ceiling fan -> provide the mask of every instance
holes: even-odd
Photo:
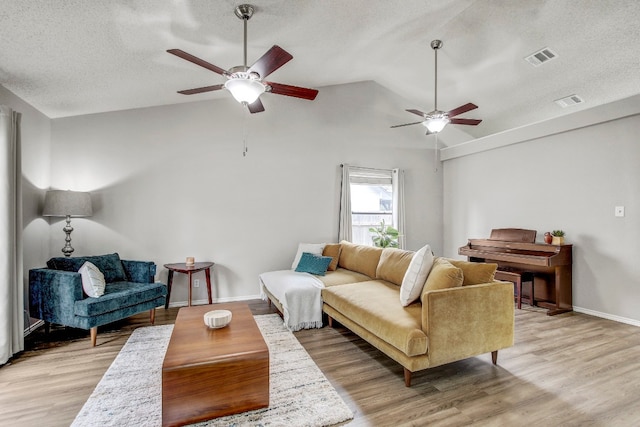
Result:
[[[226,89],[230,92],[237,101],[247,106],[250,113],[257,113],[265,110],[259,96],[266,92],[310,100],[314,100],[318,92],[317,90],[266,81],[262,80],[292,59],[292,55],[276,45],[271,48],[251,66],[247,68],[247,21],[253,16],[254,6],[247,4],[235,7],[234,14],[244,22],[244,65],[236,66],[226,70],[201,59],[179,49],[171,49],[167,52],[221,75],[227,78],[226,83],[179,91],[180,94],[189,95]]]
[[[441,48],[443,44],[441,40],[433,40],[430,45],[434,51],[435,57],[435,69],[434,110],[428,113],[423,112],[415,109],[407,109],[406,111],[423,117],[424,120],[405,124],[390,126],[394,128],[418,124],[422,123],[427,129],[427,135],[437,133],[443,130],[447,124],[471,125],[476,126],[483,120],[475,119],[453,118],[459,115],[472,110],[478,108],[474,103],[468,103],[447,112],[440,111],[437,107],[437,51]]]

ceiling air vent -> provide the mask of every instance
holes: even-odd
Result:
[[[558,55],[549,48],[546,47],[524,58],[528,62],[533,66],[537,67],[551,60],[556,58]]]
[[[582,98],[574,94],[560,99],[555,100],[555,103],[562,107],[562,108],[566,108],[574,105],[583,103],[584,101]]]

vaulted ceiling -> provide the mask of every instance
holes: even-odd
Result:
[[[429,42],[440,38],[444,44],[438,55],[438,107],[445,111],[471,101],[480,107],[461,116],[484,119],[478,127],[457,126],[476,138],[610,102],[640,93],[640,1],[628,0],[252,0],[256,12],[248,23],[248,61],[249,65],[276,43],[293,55],[294,59],[268,77],[271,81],[319,89],[322,97],[322,86],[373,80],[406,99],[406,108],[432,111],[434,99],[434,56]],[[226,69],[242,64],[243,24],[232,12],[241,1],[221,0],[86,0],[40,1],[4,0],[0,5],[0,84],[51,118],[220,98],[231,95],[223,91],[187,96],[175,93],[179,90],[223,83],[225,78],[165,52],[171,48],[181,49]],[[558,57],[536,68],[523,58],[543,48],[550,48]],[[399,109],[384,126],[416,121],[416,116]],[[576,94],[585,102],[563,109],[553,101]],[[274,95],[266,93],[262,98],[268,114]],[[411,126],[398,132],[424,132]],[[289,97],[290,102],[307,102]]]

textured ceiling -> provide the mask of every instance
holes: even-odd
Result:
[[[326,86],[372,79],[406,99],[407,107],[429,112],[433,109],[434,56],[429,42],[437,38],[445,43],[438,56],[438,108],[448,110],[471,101],[480,107],[462,117],[485,119],[478,127],[456,126],[476,138],[624,98],[640,93],[640,1],[634,0],[348,0],[252,0],[256,13],[248,24],[248,63],[252,63],[275,43],[294,55],[294,59],[268,77],[276,82],[321,89]],[[164,52],[170,48],[182,49],[226,69],[242,63],[243,26],[232,10],[240,1],[220,0],[73,0],[43,1],[3,0],[0,4],[0,84],[52,118],[134,108],[204,100],[231,95],[223,91],[189,96],[176,94],[177,90],[223,83],[225,78]],[[546,46],[558,54],[558,58],[536,69],[522,58]],[[563,110],[552,101],[573,94],[581,96],[586,102]],[[388,125],[417,121],[415,116],[400,110]],[[398,132],[422,132],[416,127],[405,127]],[[263,98],[268,114],[270,93]]]

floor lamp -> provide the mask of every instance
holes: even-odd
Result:
[[[73,229],[70,224],[71,217],[88,217],[92,215],[92,207],[90,193],[86,192],[81,192],[57,190],[51,190],[46,192],[43,214],[43,216],[56,217],[66,217],[66,226],[62,229],[66,233],[65,246],[61,249],[66,257],[70,256],[74,250],[71,244],[71,233]]]

